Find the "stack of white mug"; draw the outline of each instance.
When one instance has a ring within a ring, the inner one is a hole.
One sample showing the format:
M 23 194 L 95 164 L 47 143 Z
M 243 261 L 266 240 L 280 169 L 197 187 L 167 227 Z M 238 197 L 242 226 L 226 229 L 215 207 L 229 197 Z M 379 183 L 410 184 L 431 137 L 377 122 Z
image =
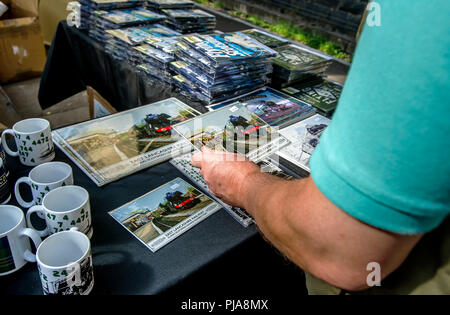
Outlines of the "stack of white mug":
M 69 294 L 86 295 L 90 293 L 94 284 L 93 269 L 90 240 L 93 233 L 91 212 L 88 192 L 84 188 L 74 185 L 72 169 L 68 164 L 61 162 L 52 162 L 55 157 L 55 151 L 51 136 L 50 124 L 46 119 L 33 118 L 20 121 L 2 133 L 0 144 L 9 155 L 19 157 L 21 164 L 28 166 L 34 166 L 27 177 L 20 178 L 15 184 L 14 193 L 17 201 L 23 208 L 29 208 L 25 216 L 21 209 L 12 205 L 0 205 L 0 276 L 6 276 L 20 269 L 28 262 L 36 262 L 40 277 L 44 294 Z M 20 191 L 20 184 L 27 184 L 32 190 L 32 200 L 27 201 L 22 198 Z M 11 135 L 15 140 L 17 151 L 13 151 L 6 143 L 6 135 Z M 45 221 L 45 229 L 39 230 L 32 224 L 40 219 Z M 36 249 L 36 254 L 32 254 L 30 239 L 32 240 Z M 5 175 L 4 160 L 0 158 L 0 170 L 4 170 Z M 39 216 L 32 220 L 33 212 Z M 6 198 L 6 204 L 11 198 Z

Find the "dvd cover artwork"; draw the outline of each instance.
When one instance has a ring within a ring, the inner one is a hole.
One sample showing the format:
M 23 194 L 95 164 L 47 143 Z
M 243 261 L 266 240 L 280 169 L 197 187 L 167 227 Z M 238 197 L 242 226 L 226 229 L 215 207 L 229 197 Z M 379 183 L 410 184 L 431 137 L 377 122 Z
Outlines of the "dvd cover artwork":
M 329 115 L 337 106 L 343 88 L 342 84 L 324 79 L 320 83 L 315 82 L 311 82 L 295 84 L 284 89 L 283 91 L 302 101 L 307 103 L 317 108 L 321 112 L 326 115 Z
M 182 41 L 196 51 L 210 60 L 212 66 L 216 68 L 227 63 L 240 62 L 248 62 L 249 59 L 254 60 L 274 57 L 277 53 L 273 50 L 248 36 L 240 32 L 236 32 L 232 33 L 228 33 L 212 35 L 188 35 L 182 37 Z
M 295 98 L 271 88 L 263 88 L 240 98 L 214 105 L 209 107 L 209 109 L 214 110 L 227 106 L 234 102 L 238 102 L 244 105 L 248 110 L 257 115 L 262 120 L 273 127 L 283 128 L 289 125 L 312 115 L 315 113 L 314 108 L 307 104 Z
M 310 172 L 309 161 L 311 156 L 318 144 L 321 136 L 330 123 L 331 121 L 327 118 L 319 114 L 313 116 L 290 126 L 279 131 L 281 135 L 282 135 L 292 143 L 281 148 L 276 154 L 290 162 Z
M 58 129 L 52 132 L 53 140 L 69 158 L 78 157 L 72 160 L 99 186 L 103 185 L 143 169 L 168 160 L 172 157 L 190 150 L 190 144 L 179 134 L 174 130 L 173 126 L 201 114 L 175 98 L 171 98 L 166 100 L 97 119 Z
M 221 206 L 211 198 L 196 188 L 180 178 L 175 179 L 120 207 L 108 213 L 120 224 L 153 252 L 158 250 L 210 216 L 219 210 Z
M 289 44 L 288 40 L 270 33 L 261 30 L 255 29 L 248 29 L 250 30 L 245 30 L 241 32 L 251 37 L 265 45 L 271 48 L 276 48 L 285 45 Z

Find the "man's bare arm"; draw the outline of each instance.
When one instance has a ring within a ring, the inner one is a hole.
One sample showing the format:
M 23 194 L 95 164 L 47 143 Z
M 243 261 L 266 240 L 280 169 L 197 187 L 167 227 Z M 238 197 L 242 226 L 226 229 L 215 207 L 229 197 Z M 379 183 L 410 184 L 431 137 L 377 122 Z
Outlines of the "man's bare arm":
M 248 161 L 231 161 L 220 157 L 225 154 L 203 150 L 203 154 L 197 154 L 193 159 L 194 165 L 201 168 L 202 173 L 212 192 L 228 203 L 245 208 L 255 219 L 260 230 L 269 241 L 302 269 L 335 286 L 352 291 L 366 288 L 367 264 L 374 261 L 380 264 L 383 278 L 392 272 L 404 261 L 411 250 L 423 235 L 414 235 L 410 236 L 395 234 L 372 227 L 352 217 L 329 201 L 316 186 L 311 177 L 303 180 L 285 181 L 270 175 L 261 173 L 255 165 Z

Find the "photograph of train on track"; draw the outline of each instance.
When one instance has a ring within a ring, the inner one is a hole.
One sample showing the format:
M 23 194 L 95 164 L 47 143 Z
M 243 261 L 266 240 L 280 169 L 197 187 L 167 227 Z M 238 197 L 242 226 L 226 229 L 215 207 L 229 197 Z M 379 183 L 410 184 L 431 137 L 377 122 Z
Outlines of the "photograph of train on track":
M 108 212 L 111 216 L 154 252 L 162 247 L 221 208 L 221 206 L 199 190 L 195 188 L 180 178 L 176 179 L 115 210 Z
M 76 163 L 82 168 L 84 172 L 100 186 L 142 169 L 170 159 L 172 156 L 189 151 L 189 143 L 174 130 L 172 126 L 199 115 L 200 113 L 175 98 L 170 99 L 148 105 L 143 106 L 127 111 L 55 130 L 52 134 L 56 144 Z
M 196 118 L 177 125 L 174 129 L 186 138 L 195 146 L 200 150 L 202 146 L 206 146 L 212 149 L 240 153 L 245 155 L 269 143 L 273 140 L 273 134 L 270 127 L 256 115 L 249 111 L 246 107 L 239 103 L 234 103 L 230 105 L 202 115 Z

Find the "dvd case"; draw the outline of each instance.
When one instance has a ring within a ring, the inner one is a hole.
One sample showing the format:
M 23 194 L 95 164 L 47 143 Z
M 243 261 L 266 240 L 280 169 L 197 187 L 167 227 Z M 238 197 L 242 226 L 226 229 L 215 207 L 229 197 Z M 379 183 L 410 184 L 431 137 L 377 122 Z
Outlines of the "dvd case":
M 52 136 L 55 143 L 80 169 L 99 186 L 101 186 L 151 166 L 168 160 L 173 157 L 191 150 L 190 143 L 173 129 L 174 125 L 183 122 L 200 115 L 199 112 L 175 98 L 171 98 L 166 100 L 133 109 L 97 119 L 54 130 Z

